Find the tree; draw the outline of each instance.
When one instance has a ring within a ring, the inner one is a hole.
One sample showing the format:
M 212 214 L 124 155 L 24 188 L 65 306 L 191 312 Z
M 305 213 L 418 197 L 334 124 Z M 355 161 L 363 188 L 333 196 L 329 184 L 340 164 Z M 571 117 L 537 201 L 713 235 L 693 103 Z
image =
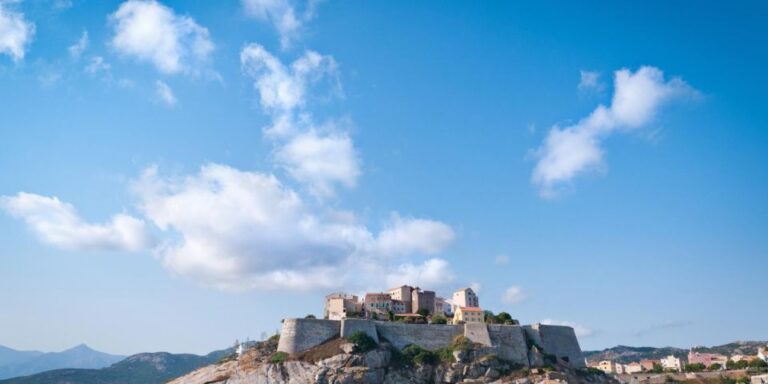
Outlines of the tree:
M 685 366 L 685 371 L 688 372 L 700 372 L 705 370 L 706 368 L 705 364 L 699 363 L 695 363 L 693 364 L 689 364 Z
M 393 321 L 395 320 L 395 316 L 393 311 L 388 311 L 388 315 L 389 321 Z
M 760 359 L 752 359 L 748 364 L 749 367 L 754 368 L 763 368 L 768 367 L 768 363 Z
M 652 372 L 655 373 L 662 373 L 663 371 L 663 367 L 661 364 L 655 363 L 654 362 Z
M 447 324 L 447 319 L 445 316 L 441 315 L 434 315 L 431 320 L 431 324 Z
M 707 369 L 711 371 L 713 371 L 720 370 L 722 367 L 722 365 L 718 363 L 712 363 Z
M 418 314 L 424 317 L 430 316 L 428 315 L 430 314 L 429 310 L 425 309 L 426 308 L 422 308 L 418 310 L 417 313 Z
M 312 314 L 309 314 L 305 316 L 305 319 L 316 319 L 316 316 Z
M 505 312 L 500 312 L 499 314 L 495 316 L 497 322 L 504 324 L 505 323 L 508 321 L 510 321 L 514 320 L 509 313 Z

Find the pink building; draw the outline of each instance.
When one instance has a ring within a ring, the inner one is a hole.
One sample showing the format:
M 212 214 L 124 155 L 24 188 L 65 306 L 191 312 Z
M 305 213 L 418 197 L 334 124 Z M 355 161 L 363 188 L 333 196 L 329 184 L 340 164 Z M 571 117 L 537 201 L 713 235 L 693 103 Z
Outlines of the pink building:
M 719 364 L 724 369 L 728 360 L 728 357 L 723 355 L 718 354 L 702 353 L 691 350 L 688 355 L 688 364 L 702 364 L 708 368 L 714 364 Z

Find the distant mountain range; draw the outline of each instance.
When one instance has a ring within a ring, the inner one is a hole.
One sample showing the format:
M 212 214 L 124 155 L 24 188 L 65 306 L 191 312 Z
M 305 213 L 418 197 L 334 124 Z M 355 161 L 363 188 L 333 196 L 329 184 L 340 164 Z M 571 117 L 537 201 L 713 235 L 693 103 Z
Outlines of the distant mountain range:
M 658 360 L 664 357 L 671 355 L 682 358 L 686 362 L 689 349 L 670 347 L 654 348 L 656 347 L 631 347 L 622 345 L 599 351 L 584 351 L 584 356 L 591 362 L 605 360 L 611 360 L 622 363 L 627 363 L 644 359 Z M 698 351 L 708 353 L 715 353 L 730 356 L 736 354 L 755 355 L 759 346 L 767 346 L 768 342 L 764 341 L 739 341 L 718 346 L 708 347 L 698 346 L 694 348 Z
M 37 351 L 19 351 L 9 348 L 0 346 L 0 379 L 29 375 L 60 368 L 90 368 L 94 369 L 107 367 L 125 358 L 125 356 L 112 355 L 94 350 L 83 344 L 63 351 L 46 353 Z
M 110 366 L 100 369 L 57 369 L 22 377 L 0 380 L 0 384 L 162 384 L 169 380 L 188 373 L 199 368 L 216 362 L 233 352 L 232 347 L 230 349 L 212 352 L 204 356 L 189 354 L 173 354 L 164 352 L 154 353 L 142 353 L 130 356 Z

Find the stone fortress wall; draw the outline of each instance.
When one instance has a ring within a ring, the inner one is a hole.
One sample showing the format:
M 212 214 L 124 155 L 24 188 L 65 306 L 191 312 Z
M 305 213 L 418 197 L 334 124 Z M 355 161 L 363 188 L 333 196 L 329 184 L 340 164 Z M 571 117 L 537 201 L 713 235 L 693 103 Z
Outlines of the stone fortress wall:
M 434 350 L 449 346 L 456 336 L 463 335 L 471 340 L 488 348 L 500 358 L 528 367 L 543 365 L 542 354 L 553 355 L 568 362 L 575 367 L 585 367 L 585 362 L 573 328 L 565 326 L 535 324 L 522 326 L 513 325 L 483 324 L 443 325 L 431 324 L 409 324 L 358 319 L 345 319 L 340 321 L 313 319 L 294 319 L 284 319 L 278 346 L 278 351 L 289 353 L 301 352 L 335 338 L 348 336 L 357 331 L 365 332 L 375 340 L 385 339 L 397 348 L 401 349 L 410 344 L 418 345 L 426 349 Z

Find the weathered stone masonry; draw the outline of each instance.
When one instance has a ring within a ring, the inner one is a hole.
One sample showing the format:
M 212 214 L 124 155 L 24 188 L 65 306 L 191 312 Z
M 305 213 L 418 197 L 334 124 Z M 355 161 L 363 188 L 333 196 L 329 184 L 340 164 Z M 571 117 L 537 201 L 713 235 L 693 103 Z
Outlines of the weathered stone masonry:
M 439 325 L 409 324 L 358 319 L 345 319 L 340 321 L 313 319 L 285 319 L 283 325 L 278 346 L 278 351 L 293 353 L 304 351 L 335 338 L 348 336 L 357 331 L 364 332 L 376 340 L 385 339 L 394 346 L 401 349 L 409 344 L 415 344 L 427 349 L 434 350 L 449 346 L 456 336 L 463 335 L 473 341 L 493 350 L 500 358 L 526 366 L 538 366 L 542 364 L 541 359 L 530 358 L 532 346 L 544 354 L 553 355 L 568 362 L 575 367 L 585 367 L 585 362 L 574 331 L 571 327 L 537 324 L 522 326 L 489 324 Z

